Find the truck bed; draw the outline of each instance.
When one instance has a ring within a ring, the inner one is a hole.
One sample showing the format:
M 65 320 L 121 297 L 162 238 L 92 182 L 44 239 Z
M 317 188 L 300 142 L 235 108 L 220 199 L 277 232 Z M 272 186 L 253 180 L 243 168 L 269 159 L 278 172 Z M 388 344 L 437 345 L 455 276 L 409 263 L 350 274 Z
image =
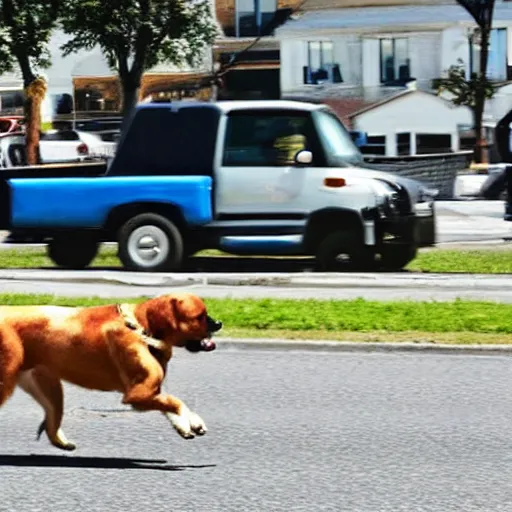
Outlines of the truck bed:
M 212 221 L 212 178 L 204 176 L 190 176 L 186 177 L 166 176 L 123 177 L 106 175 L 92 179 L 88 177 L 52 178 L 48 177 L 38 178 L 26 177 L 3 180 L 9 191 L 10 201 L 9 218 L 4 220 L 8 225 L 7 229 L 99 229 L 103 227 L 109 215 L 114 209 L 128 205 L 153 203 L 177 206 L 189 225 L 200 225 Z
M 46 179 L 85 178 L 94 178 L 102 176 L 107 172 L 108 165 L 106 161 L 62 164 L 44 165 L 27 166 L 4 169 L 0 170 L 0 229 L 10 229 L 11 225 L 11 219 L 12 191 L 9 185 L 10 180 L 37 179 Z
M 4 179 L 17 178 L 59 178 L 82 177 L 96 177 L 105 175 L 108 165 L 106 161 L 95 161 L 93 162 L 39 165 L 17 167 L 0 170 L 0 177 Z

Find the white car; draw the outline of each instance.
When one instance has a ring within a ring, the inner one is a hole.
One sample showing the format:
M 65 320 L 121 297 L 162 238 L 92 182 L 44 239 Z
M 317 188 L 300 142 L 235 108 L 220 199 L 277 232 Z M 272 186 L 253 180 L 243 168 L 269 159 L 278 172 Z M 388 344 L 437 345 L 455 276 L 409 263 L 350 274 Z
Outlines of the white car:
M 100 136 L 91 133 L 75 130 L 51 130 L 41 134 L 40 141 L 40 151 L 41 163 L 45 164 L 52 163 L 58 163 L 82 161 L 88 158 L 97 157 L 113 157 L 117 143 L 103 141 Z

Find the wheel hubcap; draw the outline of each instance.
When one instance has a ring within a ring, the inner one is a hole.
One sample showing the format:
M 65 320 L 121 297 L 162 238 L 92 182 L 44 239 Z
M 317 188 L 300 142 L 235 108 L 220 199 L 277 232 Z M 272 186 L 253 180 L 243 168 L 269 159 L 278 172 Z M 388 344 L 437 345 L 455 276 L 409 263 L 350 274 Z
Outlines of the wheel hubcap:
M 140 226 L 132 232 L 128 240 L 128 251 L 131 258 L 138 266 L 147 267 L 151 267 L 156 266 L 162 263 L 168 258 L 170 249 L 168 237 L 163 230 L 155 226 Z

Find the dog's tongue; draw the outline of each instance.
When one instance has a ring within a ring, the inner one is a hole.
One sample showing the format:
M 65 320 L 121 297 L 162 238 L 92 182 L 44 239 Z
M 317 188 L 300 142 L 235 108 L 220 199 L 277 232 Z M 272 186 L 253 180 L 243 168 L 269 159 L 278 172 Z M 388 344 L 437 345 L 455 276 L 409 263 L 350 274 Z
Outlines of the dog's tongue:
M 211 339 L 205 339 L 201 341 L 201 349 L 204 351 L 211 351 L 215 349 L 217 347 L 216 346 L 215 342 Z

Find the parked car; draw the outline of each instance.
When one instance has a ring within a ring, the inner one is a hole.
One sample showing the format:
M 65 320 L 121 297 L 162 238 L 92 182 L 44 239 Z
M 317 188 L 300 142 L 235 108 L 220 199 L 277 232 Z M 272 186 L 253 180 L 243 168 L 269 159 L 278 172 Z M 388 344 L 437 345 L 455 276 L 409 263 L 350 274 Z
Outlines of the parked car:
M 271 100 L 267 101 L 185 102 L 140 105 L 129 122 L 112 161 L 4 170 L 0 179 L 0 229 L 13 230 L 20 229 L 48 239 L 48 254 L 55 264 L 68 268 L 83 268 L 91 264 L 101 242 L 117 242 L 120 259 L 126 269 L 154 272 L 180 269 L 187 257 L 203 249 L 216 248 L 232 254 L 315 256 L 320 270 L 338 270 L 344 268 L 375 269 L 401 269 L 414 258 L 418 248 L 435 244 L 434 193 L 417 181 L 367 168 L 361 155 L 343 124 L 326 105 Z
M 7 135 L 7 134 L 18 133 L 22 132 L 24 128 L 23 129 L 24 116 L 16 116 L 0 116 L 0 137 Z
M 73 129 L 83 132 L 93 133 L 101 138 L 101 140 L 108 142 L 117 142 L 121 133 L 122 117 L 102 117 L 98 118 L 82 119 L 73 121 Z
M 94 134 L 76 130 L 51 130 L 41 134 L 40 141 L 40 153 L 41 163 L 45 164 L 82 161 L 90 157 L 113 156 L 116 147 L 116 143 L 103 141 L 99 136 Z
M 104 141 L 98 136 L 94 134 L 75 130 L 51 130 L 41 133 L 39 147 L 40 160 L 42 164 L 63 163 L 68 163 L 84 161 L 95 158 L 111 158 L 115 154 L 117 143 Z M 0 139 L 0 168 L 17 167 L 27 165 L 25 143 L 25 138 L 23 132 L 11 132 Z

